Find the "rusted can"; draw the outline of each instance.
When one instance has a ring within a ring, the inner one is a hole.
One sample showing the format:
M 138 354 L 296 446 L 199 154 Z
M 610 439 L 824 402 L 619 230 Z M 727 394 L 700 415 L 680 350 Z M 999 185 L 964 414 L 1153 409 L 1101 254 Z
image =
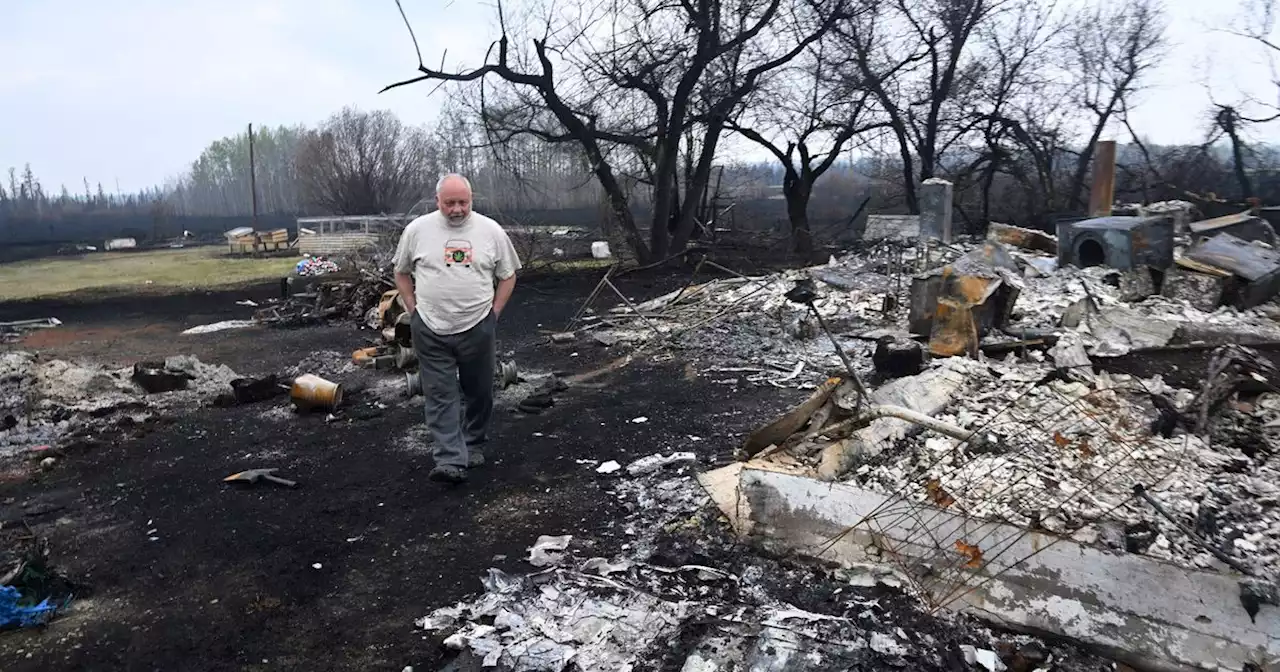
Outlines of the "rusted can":
M 368 362 L 373 358 L 377 357 L 380 353 L 380 348 L 376 347 L 368 347 L 366 348 L 358 349 L 353 352 L 352 359 L 354 364 L 361 366 L 368 366 Z
M 311 374 L 305 374 L 294 379 L 291 389 L 291 399 L 298 408 L 304 410 L 320 409 L 331 410 L 335 408 L 342 402 L 342 390 L 341 385 Z

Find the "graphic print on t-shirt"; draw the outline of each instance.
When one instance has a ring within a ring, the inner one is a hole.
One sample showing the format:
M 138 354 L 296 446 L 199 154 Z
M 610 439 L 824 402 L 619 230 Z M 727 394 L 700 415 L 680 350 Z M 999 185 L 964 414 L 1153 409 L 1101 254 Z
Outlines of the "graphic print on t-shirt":
M 473 250 L 470 240 L 450 239 L 445 243 L 445 258 L 446 266 L 452 267 L 453 265 L 458 264 L 470 267 L 473 261 Z

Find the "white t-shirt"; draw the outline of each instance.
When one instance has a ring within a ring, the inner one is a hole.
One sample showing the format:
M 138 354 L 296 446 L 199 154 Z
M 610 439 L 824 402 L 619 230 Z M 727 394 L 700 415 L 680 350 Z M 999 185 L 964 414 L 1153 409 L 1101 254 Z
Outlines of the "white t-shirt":
M 413 220 L 404 230 L 398 243 L 395 259 L 395 272 L 413 275 L 415 285 L 416 310 L 431 331 L 441 335 L 460 333 L 473 327 L 486 318 L 492 307 L 496 281 L 508 279 L 521 268 L 521 262 L 509 237 L 497 222 L 473 211 L 461 224 L 454 225 L 438 209 Z

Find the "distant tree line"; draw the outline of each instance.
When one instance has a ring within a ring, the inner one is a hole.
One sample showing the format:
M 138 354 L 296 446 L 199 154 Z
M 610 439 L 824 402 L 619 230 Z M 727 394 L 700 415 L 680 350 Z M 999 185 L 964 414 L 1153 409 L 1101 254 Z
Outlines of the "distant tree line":
M 642 261 L 662 260 L 700 236 L 729 202 L 769 197 L 784 199 L 791 250 L 806 255 L 814 248 L 813 209 L 837 203 L 847 212 L 918 212 L 920 183 L 938 176 L 953 181 L 960 225 L 976 230 L 992 220 L 1042 227 L 1057 214 L 1082 212 L 1088 201 L 1095 141 L 1118 137 L 1117 197 L 1126 200 L 1191 199 L 1280 202 L 1280 150 L 1264 141 L 1280 119 L 1280 81 L 1274 99 L 1210 95 L 1174 113 L 1201 115 L 1205 136 L 1195 145 L 1155 146 L 1134 126 L 1132 112 L 1168 50 L 1163 8 L 1154 0 L 1060 4 L 1031 0 L 705 0 L 675 3 L 615 0 L 610 13 L 563 11 L 578 0 L 554 4 L 527 3 L 516 13 L 497 6 L 501 34 L 482 66 L 467 70 L 436 70 L 419 61 L 417 76 L 386 88 L 430 82 L 452 94 L 435 124 L 408 126 L 389 112 L 343 109 L 316 127 L 256 128 L 252 139 L 259 214 L 373 214 L 425 208 L 438 175 L 453 170 L 471 176 L 479 206 L 496 214 L 594 208 L 598 220 Z M 248 216 L 252 206 L 248 134 L 243 133 L 212 142 L 185 172 L 159 187 L 128 195 L 105 193 L 101 186 L 49 195 L 28 166 L 0 185 L 0 218 L 43 221 L 71 214 L 127 213 L 139 217 Z M 1276 0 L 1243 0 L 1240 23 L 1223 27 L 1239 49 L 1280 61 Z M 755 165 L 727 158 L 726 139 L 757 146 L 771 161 Z

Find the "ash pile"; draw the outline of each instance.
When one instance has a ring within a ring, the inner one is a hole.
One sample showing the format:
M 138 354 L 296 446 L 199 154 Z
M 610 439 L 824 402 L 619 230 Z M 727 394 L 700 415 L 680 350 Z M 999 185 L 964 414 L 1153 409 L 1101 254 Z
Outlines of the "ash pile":
M 732 372 L 724 384 L 764 383 L 812 390 L 807 401 L 754 433 L 742 446 L 741 457 L 830 480 L 842 480 L 925 504 L 1187 566 L 1280 580 L 1280 462 L 1275 458 L 1280 427 L 1280 379 L 1273 361 L 1280 348 L 1280 258 L 1269 223 L 1243 212 L 1229 217 L 1181 224 L 1170 214 L 1099 218 L 1059 225 L 1058 235 L 994 224 L 985 238 L 923 244 L 893 240 L 820 266 L 759 277 L 698 282 L 653 300 L 633 302 L 583 320 L 580 329 L 643 350 L 678 349 L 703 362 L 703 373 Z
M 1076 649 L 1023 636 L 995 633 L 966 616 L 930 615 L 890 571 L 875 567 L 835 571 L 786 559 L 763 557 L 740 547 L 690 473 L 695 465 L 679 460 L 655 472 L 633 464 L 619 471 L 614 491 L 630 512 L 622 523 L 624 545 L 551 533 L 532 540 L 518 570 L 489 569 L 477 582 L 484 590 L 476 597 L 426 614 L 416 623 L 458 654 L 443 670 L 466 672 L 492 669 L 524 672 L 574 670 L 733 670 L 786 671 L 911 669 L 916 670 L 1108 670 L 1111 664 Z
M 57 451 L 77 443 L 93 441 L 139 429 L 169 411 L 199 405 L 212 404 L 219 395 L 231 393 L 233 381 L 242 379 L 236 372 L 223 365 L 210 365 L 190 356 L 171 357 L 162 362 L 141 362 L 131 367 L 116 369 L 55 359 L 43 359 L 33 352 L 17 351 L 0 354 L 0 458 L 24 454 L 49 459 Z

